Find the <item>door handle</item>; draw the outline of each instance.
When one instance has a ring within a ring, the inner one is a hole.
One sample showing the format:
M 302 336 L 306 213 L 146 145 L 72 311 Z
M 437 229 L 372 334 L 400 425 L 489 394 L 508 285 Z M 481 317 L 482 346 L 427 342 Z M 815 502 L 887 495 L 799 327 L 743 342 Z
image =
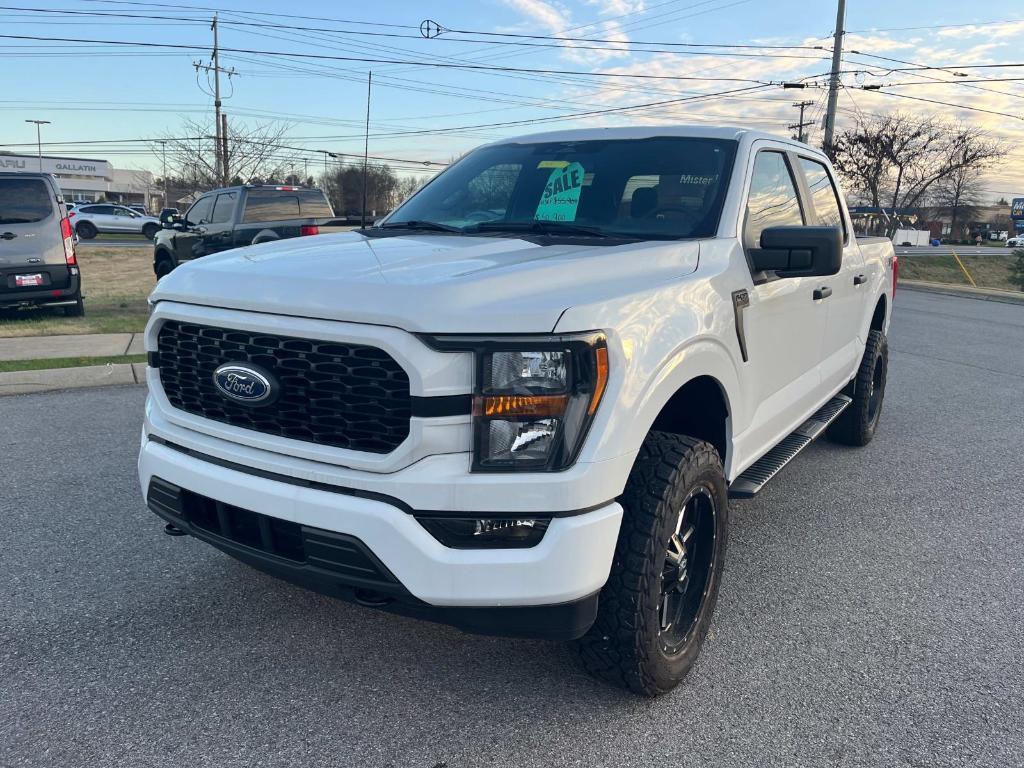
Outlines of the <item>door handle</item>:
M 5 240 L 11 240 L 17 237 L 17 235 L 11 232 L 4 232 L 0 237 Z
M 858 274 L 853 279 L 853 285 L 858 286 L 867 283 L 867 277 L 863 274 Z
M 832 289 L 826 285 L 822 287 L 814 290 L 813 293 L 813 300 L 821 300 L 827 298 L 832 295 Z

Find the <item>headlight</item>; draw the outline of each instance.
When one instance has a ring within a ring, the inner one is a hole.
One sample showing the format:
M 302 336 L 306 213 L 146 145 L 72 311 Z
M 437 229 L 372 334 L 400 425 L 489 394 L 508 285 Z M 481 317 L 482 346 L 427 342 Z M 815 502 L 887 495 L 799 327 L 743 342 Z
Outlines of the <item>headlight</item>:
M 575 461 L 607 384 L 609 370 L 606 338 L 601 332 L 580 335 L 512 337 L 488 340 L 471 337 L 433 338 L 432 345 L 444 349 L 472 349 L 476 355 L 476 382 L 473 400 L 474 448 L 472 472 L 514 471 L 559 471 L 571 466 Z

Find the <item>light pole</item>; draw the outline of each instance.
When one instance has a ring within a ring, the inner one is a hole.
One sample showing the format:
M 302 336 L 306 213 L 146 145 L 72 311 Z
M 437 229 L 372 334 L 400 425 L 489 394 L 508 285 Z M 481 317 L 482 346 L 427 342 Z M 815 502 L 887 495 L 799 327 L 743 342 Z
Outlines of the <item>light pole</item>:
M 46 124 L 50 124 L 50 121 L 44 120 L 40 120 L 26 119 L 25 123 L 35 123 L 37 130 L 37 150 L 39 166 L 39 171 L 42 172 L 41 145 L 41 125 Z
M 162 153 L 162 176 L 163 196 L 162 207 L 166 208 L 168 207 L 167 192 L 167 176 L 166 153 L 166 140 L 159 140 L 159 144 L 161 145 Z

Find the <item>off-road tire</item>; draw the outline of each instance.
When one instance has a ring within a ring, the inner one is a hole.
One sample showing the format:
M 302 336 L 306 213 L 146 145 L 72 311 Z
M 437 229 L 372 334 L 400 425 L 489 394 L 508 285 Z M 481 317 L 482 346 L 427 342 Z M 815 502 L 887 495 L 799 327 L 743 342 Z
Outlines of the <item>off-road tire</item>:
M 91 222 L 83 221 L 76 226 L 76 232 L 79 238 L 89 240 L 95 238 L 98 232 L 97 228 Z
M 886 336 L 879 330 L 871 330 L 869 335 L 864 354 L 857 374 L 844 391 L 853 401 L 827 431 L 828 438 L 835 442 L 852 446 L 864 446 L 873 439 L 881 415 L 887 377 L 888 349 Z
M 149 240 L 153 240 L 160 228 L 157 224 L 150 223 L 143 226 L 142 231 L 144 237 Z
M 695 438 L 652 431 L 645 440 L 620 499 L 624 514 L 609 578 L 600 595 L 598 615 L 594 625 L 576 644 L 584 668 L 600 679 L 645 696 L 654 696 L 672 690 L 692 668 L 707 634 L 718 593 L 727 542 L 728 524 L 728 499 L 722 462 L 714 446 Z M 715 507 L 713 557 L 703 599 L 680 649 L 669 656 L 662 646 L 660 613 L 662 574 L 669 537 L 673 533 L 684 501 L 696 490 L 708 491 Z

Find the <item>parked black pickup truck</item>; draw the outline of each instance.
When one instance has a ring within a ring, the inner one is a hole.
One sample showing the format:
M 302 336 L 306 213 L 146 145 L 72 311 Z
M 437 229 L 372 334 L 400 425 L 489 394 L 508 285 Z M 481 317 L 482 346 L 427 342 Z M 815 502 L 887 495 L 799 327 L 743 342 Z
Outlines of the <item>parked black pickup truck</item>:
M 164 229 L 158 232 L 154 240 L 154 271 L 159 279 L 183 262 L 229 249 L 281 239 L 341 230 L 344 222 L 336 217 L 323 191 L 304 187 L 273 185 L 247 185 L 214 190 L 200 197 L 183 216 L 169 216 L 162 221 Z

